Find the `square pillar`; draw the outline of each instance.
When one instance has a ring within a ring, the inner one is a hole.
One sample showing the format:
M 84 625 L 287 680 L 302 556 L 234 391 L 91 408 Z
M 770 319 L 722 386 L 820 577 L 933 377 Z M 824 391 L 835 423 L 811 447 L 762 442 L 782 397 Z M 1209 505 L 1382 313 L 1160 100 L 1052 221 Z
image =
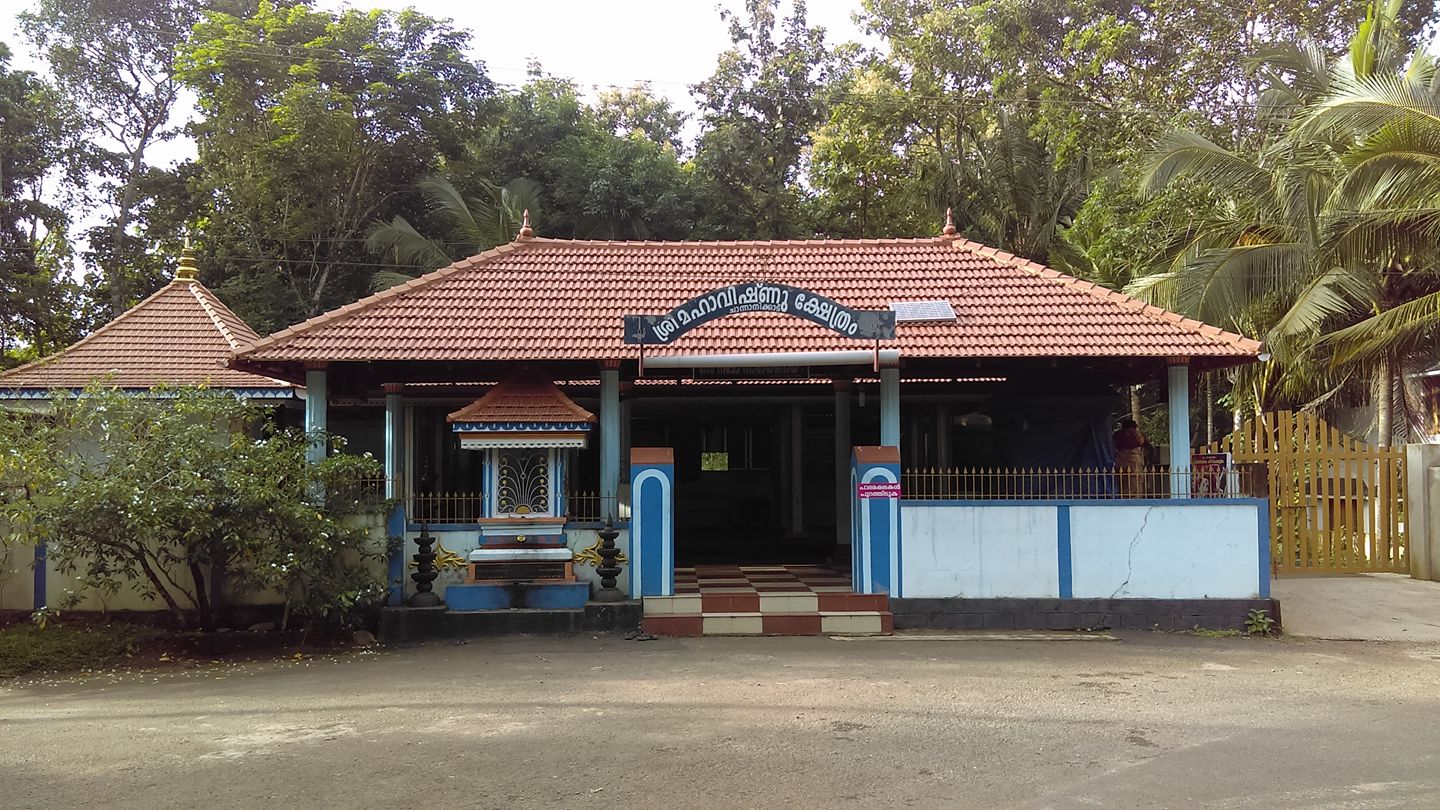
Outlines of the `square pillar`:
M 1169 445 L 1172 497 L 1183 498 L 1189 497 L 1190 491 L 1189 471 L 1191 454 L 1190 439 L 1190 370 L 1187 358 L 1170 358 L 1168 368 Z
M 950 447 L 951 426 L 950 421 L 950 408 L 948 404 L 940 403 L 935 406 L 935 416 L 936 466 L 942 469 L 947 469 L 951 466 Z
M 803 433 L 804 435 L 803 412 L 800 404 L 790 405 L 790 429 L 789 433 L 791 461 L 789 467 L 790 480 L 789 495 L 790 532 L 792 536 L 804 535 L 804 505 L 803 501 L 804 483 L 803 455 L 804 449 Z
M 33 585 L 32 606 L 37 612 L 48 605 L 48 546 L 44 541 L 36 545 L 33 552 Z
M 881 402 L 880 431 L 880 446 L 899 447 L 901 434 L 899 369 L 894 367 L 880 369 L 880 394 Z
M 901 544 L 899 511 L 900 507 L 900 454 L 895 446 L 865 447 L 854 447 L 849 467 L 852 489 L 848 500 L 852 509 L 852 586 L 857 593 L 886 593 L 894 597 L 902 596 Z
M 405 457 L 405 423 L 402 394 L 403 384 L 384 384 L 385 404 L 384 428 L 385 432 L 385 498 L 396 501 L 388 518 L 386 532 L 388 537 L 404 537 L 407 519 L 406 512 L 404 477 Z M 406 547 L 402 545 L 390 553 L 387 569 L 389 605 L 401 605 L 404 599 Z
M 388 499 L 397 499 L 403 497 L 404 467 L 404 418 L 402 394 L 403 384 L 384 384 L 385 415 L 384 419 L 385 439 L 385 453 L 384 462 L 386 481 L 385 494 Z
M 618 517 L 618 496 L 621 462 L 621 419 L 619 393 L 619 371 L 618 362 L 607 362 L 600 372 L 601 399 L 599 424 L 601 520 L 615 521 Z
M 837 561 L 843 561 L 850 552 L 851 533 L 850 520 L 851 514 L 849 465 L 851 450 L 851 380 L 835 381 L 835 489 Z
M 633 599 L 648 596 L 670 596 L 674 594 L 674 471 L 673 448 L 632 448 L 630 463 L 631 481 L 630 566 L 630 593 Z
M 306 372 L 305 430 L 307 434 L 322 433 L 327 430 L 328 390 L 327 369 L 323 366 L 307 367 Z M 327 453 L 327 446 L 325 440 L 312 441 L 306 458 L 314 463 L 324 459 Z

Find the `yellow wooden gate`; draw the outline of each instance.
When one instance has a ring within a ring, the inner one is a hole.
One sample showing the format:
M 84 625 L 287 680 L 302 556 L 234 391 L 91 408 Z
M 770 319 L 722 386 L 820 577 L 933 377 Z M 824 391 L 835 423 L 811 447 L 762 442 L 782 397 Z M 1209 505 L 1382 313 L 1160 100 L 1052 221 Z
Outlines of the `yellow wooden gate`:
M 1242 429 L 1199 451 L 1231 453 L 1236 463 L 1264 462 L 1268 468 L 1272 549 L 1272 564 L 1276 573 L 1329 572 L 1408 572 L 1409 565 L 1405 539 L 1405 454 L 1403 448 L 1375 448 L 1344 434 L 1311 413 L 1282 411 L 1267 413 L 1244 424 Z

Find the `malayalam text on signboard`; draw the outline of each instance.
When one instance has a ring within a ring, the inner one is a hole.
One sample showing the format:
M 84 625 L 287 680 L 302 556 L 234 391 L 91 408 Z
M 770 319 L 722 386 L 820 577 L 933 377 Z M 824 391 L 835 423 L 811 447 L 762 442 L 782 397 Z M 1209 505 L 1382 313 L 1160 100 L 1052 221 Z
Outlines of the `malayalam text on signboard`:
M 895 337 L 895 313 L 891 311 L 859 310 L 801 288 L 770 282 L 744 282 L 717 289 L 691 299 L 662 315 L 624 315 L 624 343 L 648 345 L 668 344 L 691 329 L 718 318 L 748 312 L 776 312 L 810 320 L 842 336 L 857 339 L 889 340 Z
M 901 493 L 901 486 L 899 482 L 869 482 L 857 484 L 857 496 L 861 499 L 900 498 Z

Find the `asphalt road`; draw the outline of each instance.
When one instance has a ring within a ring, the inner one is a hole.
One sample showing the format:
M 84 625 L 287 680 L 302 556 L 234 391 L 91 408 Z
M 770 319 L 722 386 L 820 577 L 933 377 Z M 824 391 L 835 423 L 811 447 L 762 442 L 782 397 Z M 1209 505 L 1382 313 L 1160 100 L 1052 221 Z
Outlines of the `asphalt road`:
M 994 807 L 1380 808 L 1440 806 L 1440 646 L 1248 639 L 1141 634 L 1115 641 L 738 639 L 627 641 L 616 638 L 490 640 L 270 663 L 215 665 L 164 674 L 104 674 L 69 681 L 0 684 L 0 805 L 6 808 L 327 807 L 359 808 Z

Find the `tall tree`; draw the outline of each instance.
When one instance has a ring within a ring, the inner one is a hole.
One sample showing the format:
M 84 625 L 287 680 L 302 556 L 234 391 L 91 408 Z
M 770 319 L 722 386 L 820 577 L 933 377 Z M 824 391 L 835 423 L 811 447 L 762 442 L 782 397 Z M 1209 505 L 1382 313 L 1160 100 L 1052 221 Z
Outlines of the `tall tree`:
M 10 69 L 8 48 L 0 43 L 0 368 L 50 352 L 77 338 L 79 326 L 75 310 L 77 289 L 68 276 L 70 249 L 66 236 L 68 219 L 61 208 L 53 203 L 52 189 L 83 171 L 82 146 L 75 134 L 78 128 L 74 113 L 57 90 L 29 72 Z
M 464 162 L 450 166 L 445 174 L 460 188 L 483 197 L 489 177 L 525 178 L 543 189 L 544 218 L 531 218 L 537 233 L 550 236 L 611 239 L 684 238 L 692 235 L 692 188 L 676 149 L 682 119 L 664 101 L 654 98 L 644 87 L 601 95 L 597 106 L 584 103 L 574 82 L 545 74 L 537 65 L 532 65 L 530 78 L 518 91 L 500 98 L 494 124 L 481 133 Z
M 669 100 L 655 96 L 649 82 L 641 82 L 629 88 L 607 88 L 598 93 L 595 115 L 600 125 L 621 136 L 638 135 L 658 145 L 667 146 L 677 153 L 682 149 L 682 130 L 689 116 L 675 109 Z
M 805 230 L 798 217 L 800 192 L 795 184 L 813 131 L 825 118 L 822 90 L 827 79 L 830 54 L 824 43 L 824 30 L 808 26 L 805 0 L 793 0 L 791 14 L 782 21 L 777 17 L 778 0 L 746 0 L 744 14 L 722 11 L 722 17 L 729 25 L 732 47 L 720 55 L 714 74 L 692 88 L 700 107 L 704 130 L 696 149 L 695 170 L 704 187 L 702 230 L 718 236 L 771 238 L 797 236 Z
M 178 78 L 197 94 L 202 117 L 190 127 L 198 146 L 198 184 L 212 207 L 205 236 L 213 254 L 208 266 L 223 295 L 260 330 L 275 329 L 354 299 L 368 290 L 372 276 L 380 267 L 363 243 L 374 222 L 424 210 L 415 191 L 416 182 L 440 169 L 444 159 L 457 157 L 486 116 L 494 89 L 482 66 L 465 57 L 469 34 L 414 11 L 321 11 L 304 4 L 280 5 L 262 1 L 249 15 L 208 12 L 180 52 Z
M 20 15 L 21 25 L 45 58 L 57 85 L 66 96 L 85 111 L 88 127 L 104 160 L 100 164 L 101 193 L 110 210 L 105 224 L 90 234 L 96 248 L 88 256 L 98 269 L 110 317 L 117 314 L 149 291 L 147 280 L 130 277 L 131 266 L 142 263 L 150 246 L 144 235 L 133 232 L 149 166 L 147 154 L 151 147 L 175 136 L 180 130 L 171 123 L 180 90 L 175 74 L 175 53 L 199 16 L 200 0 L 40 0 L 33 10 Z

